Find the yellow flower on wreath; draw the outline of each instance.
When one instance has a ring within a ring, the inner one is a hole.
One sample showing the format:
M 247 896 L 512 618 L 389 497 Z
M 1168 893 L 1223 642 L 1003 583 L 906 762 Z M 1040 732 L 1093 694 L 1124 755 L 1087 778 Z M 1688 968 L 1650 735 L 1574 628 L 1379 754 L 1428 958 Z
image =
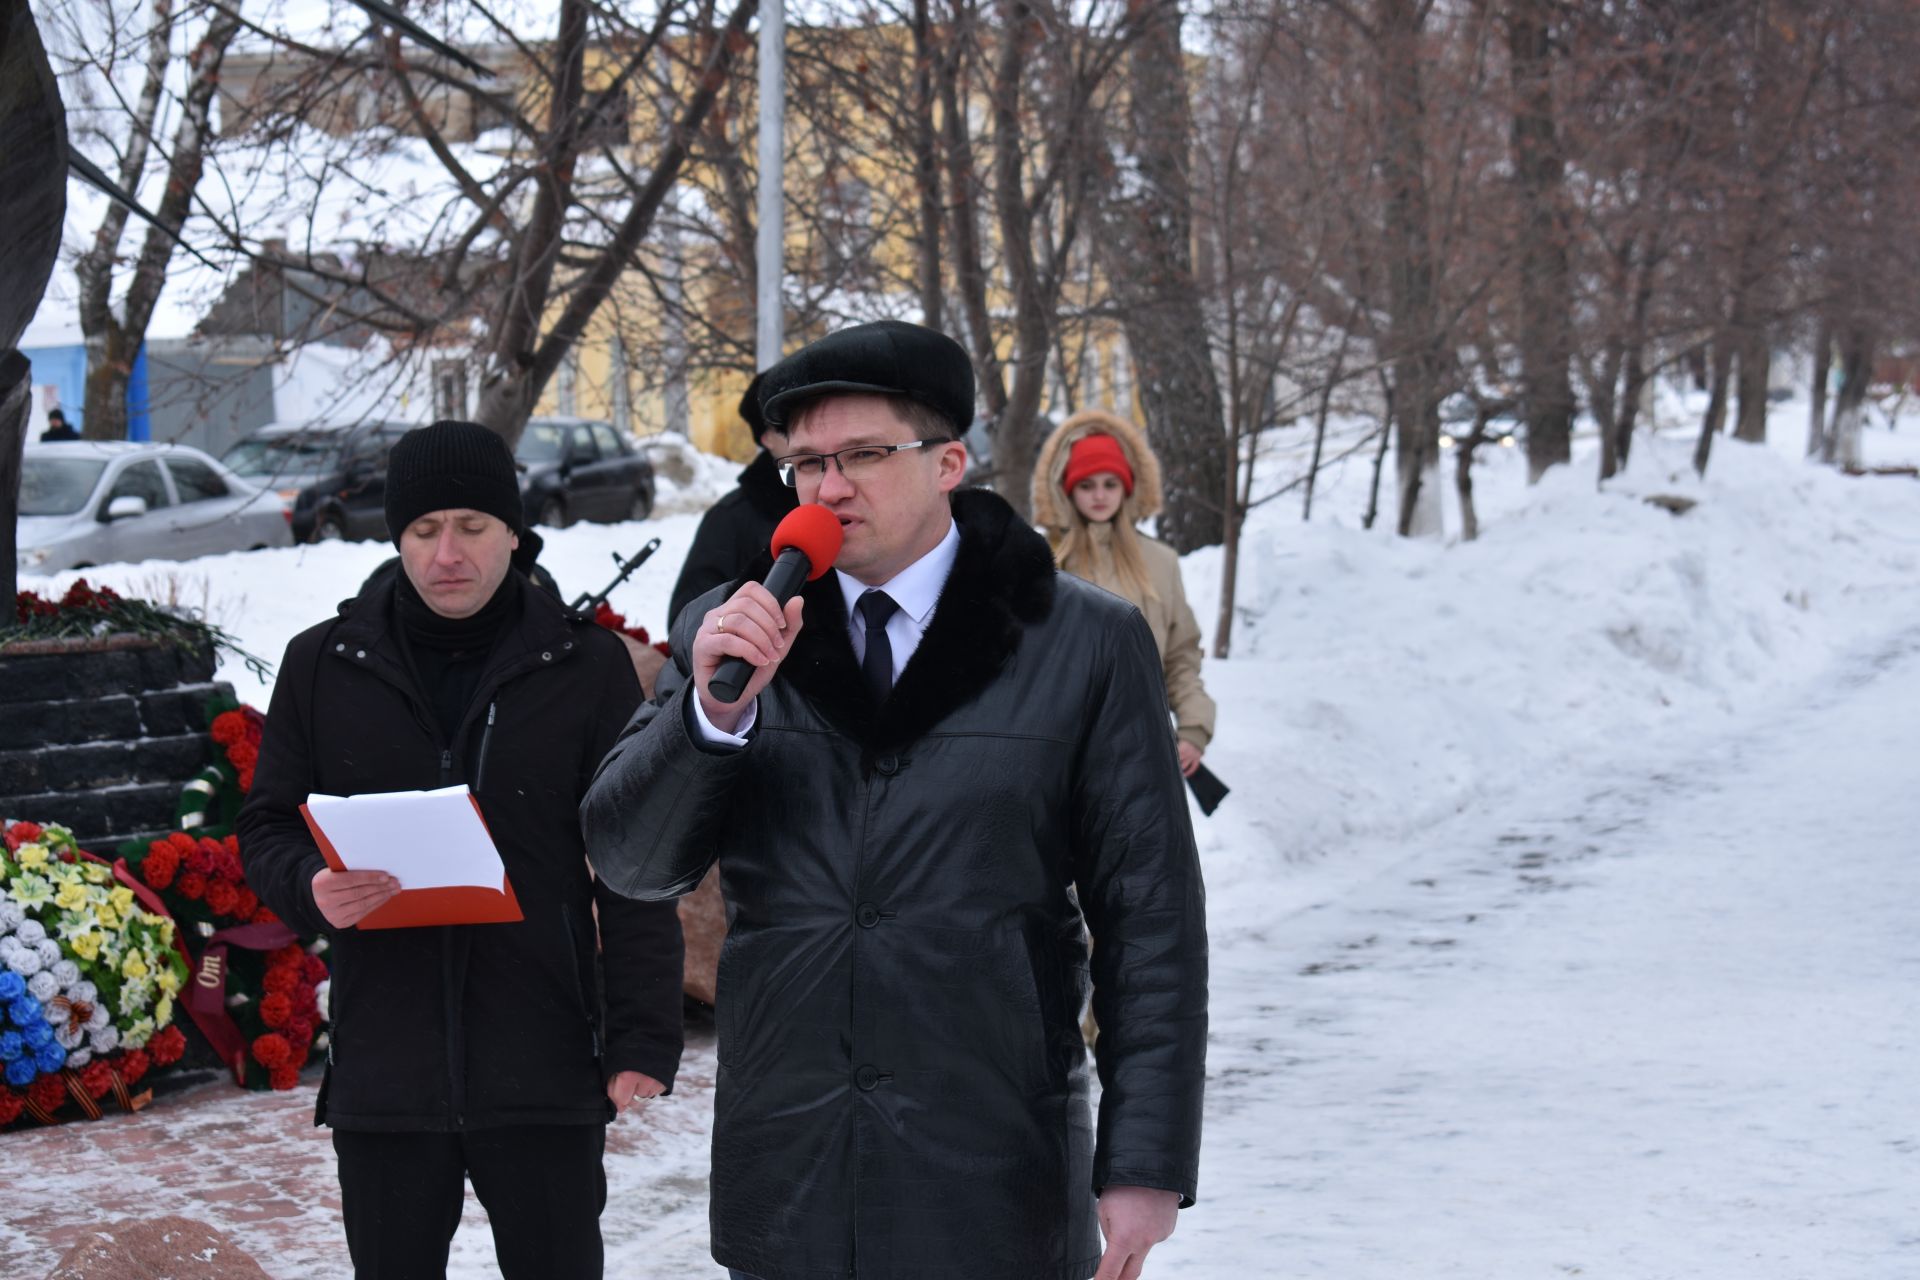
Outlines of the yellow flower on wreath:
M 130 916 L 135 902 L 135 895 L 131 889 L 121 884 L 108 892 L 107 897 L 109 905 L 120 914 Z
M 101 928 L 110 930 L 117 929 L 121 923 L 119 914 L 110 904 L 96 907 L 95 916 Z
M 36 842 L 29 842 L 21 845 L 14 855 L 14 859 L 22 868 L 35 869 L 46 866 L 49 860 L 49 854 L 44 845 Z
M 181 978 L 172 965 L 162 965 L 153 977 L 156 988 L 165 995 L 170 997 L 178 994 L 181 986 Z
M 157 1027 L 164 1027 L 172 1021 L 173 1013 L 174 999 L 172 995 L 163 993 L 156 1004 L 154 1010 L 154 1022 Z
M 136 947 L 128 952 L 120 967 L 120 972 L 124 978 L 135 979 L 148 976 L 151 971 L 141 950 Z
M 96 931 L 83 931 L 72 936 L 69 940 L 69 944 L 74 952 L 81 960 L 91 963 L 98 959 L 102 944 L 106 941 L 104 933 Z
M 79 863 L 80 875 L 89 883 L 95 885 L 103 885 L 111 881 L 112 875 L 110 868 L 98 863 L 90 862 Z
M 52 900 L 53 888 L 48 880 L 39 875 L 28 872 L 23 872 L 13 878 L 7 891 L 9 897 L 24 907 L 38 907 Z
M 54 904 L 62 910 L 77 910 L 86 904 L 86 893 L 83 886 L 68 882 L 61 885 L 54 895 Z

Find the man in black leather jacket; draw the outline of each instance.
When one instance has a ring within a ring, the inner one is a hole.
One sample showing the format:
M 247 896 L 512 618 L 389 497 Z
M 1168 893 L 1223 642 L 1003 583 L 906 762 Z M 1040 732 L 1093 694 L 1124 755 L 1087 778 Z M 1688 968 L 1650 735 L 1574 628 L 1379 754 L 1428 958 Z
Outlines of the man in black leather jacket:
M 589 856 L 602 880 L 621 894 L 654 900 L 688 892 L 717 858 L 732 925 L 721 960 L 711 1223 L 715 1259 L 754 1280 L 1080 1280 L 1129 1278 L 1195 1195 L 1207 1024 L 1203 889 L 1151 634 L 1134 606 L 1055 570 L 1046 543 L 994 494 L 956 491 L 967 461 L 956 427 L 972 417 L 972 368 L 957 343 L 921 327 L 885 321 L 831 335 L 769 370 L 762 398 L 769 421 L 790 428 L 785 462 L 801 500 L 827 506 L 846 534 L 836 565 L 783 609 L 756 579 L 708 592 L 677 618 L 667 692 L 641 709 L 607 758 L 581 809 Z M 1094 1052 L 1103 1090 L 1095 1129 L 1079 1017 L 1090 979 L 1101 1034 Z M 732 655 L 756 668 L 737 702 L 722 703 L 710 688 L 716 667 Z

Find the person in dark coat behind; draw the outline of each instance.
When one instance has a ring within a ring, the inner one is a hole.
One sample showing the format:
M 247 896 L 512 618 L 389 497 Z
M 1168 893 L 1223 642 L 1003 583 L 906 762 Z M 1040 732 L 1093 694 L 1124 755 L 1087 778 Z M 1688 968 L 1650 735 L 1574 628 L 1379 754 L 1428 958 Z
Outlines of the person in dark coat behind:
M 972 414 L 972 367 L 956 342 L 921 327 L 887 321 L 833 334 L 769 370 L 763 396 L 769 421 L 791 424 L 785 461 L 802 501 L 823 503 L 846 531 L 837 564 L 782 610 L 758 580 L 711 590 L 682 612 L 674 628 L 671 691 L 641 709 L 603 765 L 581 809 L 589 859 L 618 893 L 656 901 L 689 891 L 717 858 L 731 925 L 720 963 L 711 1214 L 713 1256 L 737 1276 L 769 1280 L 1081 1280 L 1132 1277 L 1196 1193 L 1207 1012 L 1203 889 L 1152 634 L 1133 605 L 1055 570 L 1047 543 L 995 494 L 955 491 L 967 466 L 957 427 Z M 1088 923 L 1101 944 L 1090 956 L 1102 1093 L 1096 1128 L 1079 1017 L 1089 986 Z M 731 655 L 756 667 L 737 702 L 721 703 L 711 688 L 717 665 Z
M 785 435 L 776 429 L 770 435 L 759 405 L 763 375 L 756 375 L 739 402 L 739 412 L 761 449 L 739 476 L 737 486 L 715 502 L 702 518 L 670 597 L 669 625 L 689 601 L 722 584 L 736 580 L 759 557 L 767 553 L 772 533 L 781 519 L 797 505 L 794 490 L 782 483 L 772 457 L 784 448 Z
M 488 1213 L 502 1275 L 512 1280 L 600 1277 L 605 1125 L 633 1100 L 669 1090 L 682 1052 L 680 928 L 673 907 L 625 900 L 591 879 L 576 814 L 595 767 L 642 696 L 621 642 L 508 568 L 522 511 L 511 458 L 499 436 L 473 424 L 444 422 L 406 434 L 392 450 L 385 506 L 401 555 L 401 572 L 374 580 L 334 618 L 294 637 L 279 670 L 254 783 L 236 823 L 248 884 L 290 925 L 330 936 L 332 1038 L 315 1121 L 333 1128 L 346 1233 L 357 1277 L 442 1277 L 468 1178 Z M 357 923 L 397 890 L 385 872 L 328 870 L 297 809 L 311 792 L 345 795 L 460 785 L 472 788 L 525 917 L 520 923 L 362 930 Z
M 68 423 L 63 411 L 58 408 L 53 408 L 48 411 L 48 425 L 39 438 L 42 443 L 68 442 L 79 441 L 83 436 Z

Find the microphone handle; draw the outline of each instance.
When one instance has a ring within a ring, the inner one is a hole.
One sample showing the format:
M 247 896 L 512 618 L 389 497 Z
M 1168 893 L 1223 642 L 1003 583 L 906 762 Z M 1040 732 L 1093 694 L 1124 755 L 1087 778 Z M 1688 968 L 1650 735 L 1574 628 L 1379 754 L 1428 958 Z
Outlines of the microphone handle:
M 781 552 L 764 581 L 765 586 L 782 609 L 804 587 L 811 569 L 809 558 L 796 547 L 788 547 Z M 756 669 L 749 661 L 739 657 L 728 657 L 717 669 L 709 685 L 709 690 L 721 703 L 729 705 L 738 701 Z

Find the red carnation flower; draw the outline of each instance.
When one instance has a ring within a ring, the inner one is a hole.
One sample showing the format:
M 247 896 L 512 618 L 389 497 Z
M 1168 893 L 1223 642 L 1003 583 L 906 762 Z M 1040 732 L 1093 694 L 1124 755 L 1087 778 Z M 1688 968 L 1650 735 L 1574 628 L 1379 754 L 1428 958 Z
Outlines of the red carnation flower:
M 251 923 L 280 923 L 280 917 L 267 906 L 262 905 L 254 912 Z
M 149 1056 L 144 1050 L 129 1050 L 120 1056 L 118 1063 L 120 1073 L 124 1081 L 130 1086 L 138 1082 L 149 1070 L 151 1064 Z
M 269 967 L 285 967 L 298 966 L 303 962 L 306 952 L 298 942 L 292 942 L 274 950 L 268 954 Z
M 186 1045 L 184 1036 L 178 1027 L 170 1025 L 154 1035 L 148 1043 L 147 1050 L 154 1064 L 161 1066 L 168 1066 L 178 1061 L 184 1053 Z
M 191 873 L 204 877 L 214 873 L 214 857 L 204 846 L 196 849 L 185 860 L 185 865 Z
M 154 847 L 156 851 L 143 860 L 140 867 L 141 876 L 149 886 L 156 890 L 165 890 L 173 884 L 177 870 L 177 857 L 169 846 L 157 843 Z
M 52 1112 L 58 1109 L 68 1096 L 62 1077 L 55 1074 L 47 1074 L 39 1077 L 27 1089 L 28 1098 L 46 1112 Z
M 257 1037 L 251 1045 L 252 1053 L 254 1059 L 270 1069 L 287 1065 L 292 1056 L 291 1047 L 283 1036 L 277 1033 L 270 1032 Z
M 271 1069 L 269 1073 L 269 1082 L 272 1089 L 279 1091 L 288 1091 L 297 1087 L 299 1080 L 299 1067 L 291 1064 Z
M 282 1033 L 296 1049 L 298 1057 L 303 1059 L 310 1050 L 316 1029 L 315 1023 L 308 1016 L 296 1016 L 290 1019 Z
M 246 735 L 245 717 L 236 709 L 224 712 L 217 716 L 212 723 L 210 732 L 215 741 L 226 747 L 245 739 Z
M 82 1086 L 92 1098 L 98 1099 L 106 1094 L 112 1087 L 112 1074 L 111 1069 L 105 1060 L 96 1059 L 83 1070 L 80 1078 Z
M 326 980 L 329 975 L 329 971 L 325 962 L 318 955 L 307 955 L 302 962 L 302 976 L 307 983 L 316 985 L 320 982 Z
M 269 993 L 262 998 L 259 1007 L 261 1019 L 270 1028 L 279 1029 L 285 1027 L 293 1013 L 293 1004 L 287 995 L 276 993 Z
M 174 832 L 167 837 L 167 842 L 175 849 L 178 856 L 183 858 L 192 853 L 198 846 L 197 840 L 192 836 L 184 832 Z
M 297 969 L 284 966 L 276 966 L 268 969 L 262 979 L 263 990 L 288 996 L 298 987 L 300 981 Z
M 212 911 L 219 915 L 234 915 L 239 901 L 239 891 L 227 880 L 214 880 L 207 884 L 205 899 Z
M 17 1120 L 24 1110 L 25 1100 L 0 1084 L 0 1128 L 4 1128 Z
M 16 851 L 21 844 L 40 840 L 44 833 L 43 828 L 37 824 L 23 821 L 14 823 L 7 830 L 4 837 L 6 846 L 9 852 Z
M 196 901 L 203 899 L 206 888 L 206 880 L 203 874 L 189 871 L 178 878 L 177 885 L 178 891 L 189 900 Z
M 243 921 L 250 921 L 254 919 L 259 908 L 259 901 L 256 894 L 251 889 L 241 888 L 237 892 L 237 900 L 232 913 L 235 917 Z

